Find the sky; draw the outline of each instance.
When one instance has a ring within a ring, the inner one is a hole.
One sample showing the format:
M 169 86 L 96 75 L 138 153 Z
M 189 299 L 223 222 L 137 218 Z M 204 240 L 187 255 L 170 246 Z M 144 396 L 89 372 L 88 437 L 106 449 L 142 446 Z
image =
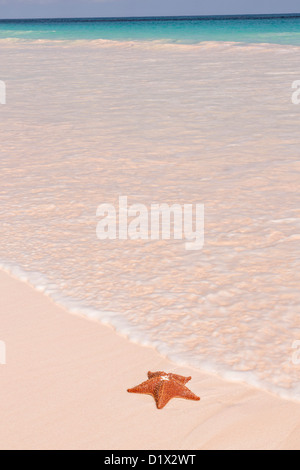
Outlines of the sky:
M 122 16 L 158 16 L 193 15 L 250 14 L 273 13 L 300 13 L 300 0 L 0 0 L 0 18 L 39 18 L 62 17 L 99 17 Z

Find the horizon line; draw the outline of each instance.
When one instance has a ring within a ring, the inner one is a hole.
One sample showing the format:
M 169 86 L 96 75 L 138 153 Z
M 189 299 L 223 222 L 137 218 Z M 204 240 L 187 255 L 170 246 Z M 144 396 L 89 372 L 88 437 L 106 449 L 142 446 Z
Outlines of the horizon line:
M 50 20 L 112 20 L 145 20 L 145 21 L 153 19 L 172 19 L 195 18 L 208 19 L 213 18 L 222 20 L 223 19 L 237 19 L 242 17 L 249 18 L 253 18 L 260 19 L 258 18 L 291 17 L 300 17 L 300 12 L 296 12 L 292 13 L 269 13 L 249 14 L 245 13 L 241 14 L 226 14 L 204 15 L 167 15 L 135 16 L 103 16 L 71 17 L 29 17 L 7 18 L 0 18 L 0 21 L 27 21 Z

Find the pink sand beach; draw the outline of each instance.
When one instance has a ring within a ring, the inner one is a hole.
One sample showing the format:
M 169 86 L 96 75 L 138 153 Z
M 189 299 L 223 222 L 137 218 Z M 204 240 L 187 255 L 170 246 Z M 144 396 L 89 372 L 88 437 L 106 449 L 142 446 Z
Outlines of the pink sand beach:
M 32 287 L 0 272 L 1 297 L 1 335 L 6 338 L 7 352 L 6 365 L 1 365 L 0 448 L 5 449 L 159 449 L 300 449 L 300 405 L 241 384 L 229 382 L 193 369 L 179 367 L 162 357 L 152 349 L 134 344 L 111 329 L 78 316 L 72 315 L 56 305 L 42 293 L 37 293 Z M 151 396 L 128 394 L 126 390 L 146 379 L 147 369 L 170 371 L 192 377 L 189 387 L 202 398 L 199 403 L 175 398 L 162 410 L 157 410 Z
M 0 449 L 300 449 L 300 392 L 297 347 L 300 343 L 299 310 L 300 301 L 299 280 L 299 108 L 292 101 L 292 83 L 299 78 L 299 46 L 205 42 L 194 46 L 153 42 L 1 40 L 1 78 L 6 84 L 6 104 L 1 104 L 0 313 Z M 205 205 L 204 246 L 197 250 L 186 250 L 186 239 L 98 239 L 99 204 L 116 207 L 120 197 L 127 197 L 130 204 L 149 209 L 152 204 Z M 157 410 L 152 396 L 127 394 L 127 389 L 146 380 L 148 370 L 169 372 L 193 377 L 188 386 L 202 401 L 171 400 L 163 410 Z

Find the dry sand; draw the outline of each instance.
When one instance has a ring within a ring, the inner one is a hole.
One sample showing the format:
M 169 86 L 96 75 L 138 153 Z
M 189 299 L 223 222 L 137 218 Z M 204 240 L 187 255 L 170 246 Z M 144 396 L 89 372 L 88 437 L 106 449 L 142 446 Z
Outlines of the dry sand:
M 5 365 L 0 365 L 1 400 L 0 411 L 0 449 L 166 449 L 300 449 L 300 404 L 284 400 L 265 392 L 240 384 L 227 382 L 216 377 L 187 368 L 181 368 L 162 357 L 154 350 L 137 345 L 118 335 L 110 328 L 71 314 L 53 303 L 50 299 L 27 284 L 19 281 L 0 271 L 0 340 L 5 341 L 7 357 Z M 147 370 L 163 370 L 193 376 L 189 386 L 193 392 L 201 396 L 201 402 L 174 399 L 162 410 L 157 410 L 151 396 L 127 394 L 126 389 L 145 380 Z

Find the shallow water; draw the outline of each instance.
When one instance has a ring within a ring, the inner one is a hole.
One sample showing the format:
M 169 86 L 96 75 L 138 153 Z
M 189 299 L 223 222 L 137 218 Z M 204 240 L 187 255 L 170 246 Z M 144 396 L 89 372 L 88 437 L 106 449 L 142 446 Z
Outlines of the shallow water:
M 101 41 L 23 42 L 1 41 L 1 78 L 7 84 L 7 104 L 0 106 L 1 129 L 0 256 L 2 264 L 70 308 L 110 323 L 133 340 L 153 346 L 176 362 L 216 372 L 226 377 L 246 381 L 290 398 L 300 399 L 299 375 L 300 366 L 292 363 L 293 342 L 300 339 L 299 311 L 300 233 L 299 185 L 300 181 L 299 136 L 300 107 L 291 103 L 292 81 L 300 79 L 299 47 L 268 45 L 245 45 L 211 42 L 196 46 Z M 205 204 L 205 245 L 202 251 L 185 251 L 183 240 L 149 241 L 101 241 L 96 238 L 97 205 L 106 202 L 117 206 L 119 195 L 127 195 L 129 203 Z

